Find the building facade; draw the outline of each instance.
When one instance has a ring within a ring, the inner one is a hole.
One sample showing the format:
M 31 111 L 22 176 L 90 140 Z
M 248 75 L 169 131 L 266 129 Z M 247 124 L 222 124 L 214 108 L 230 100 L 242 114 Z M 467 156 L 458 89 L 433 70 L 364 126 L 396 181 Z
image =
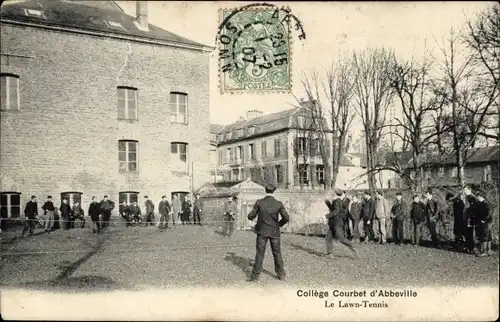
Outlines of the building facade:
M 128 16 L 111 2 L 40 1 L 2 3 L 1 20 L 1 110 L 0 170 L 3 213 L 7 212 L 9 216 L 20 216 L 20 209 L 32 194 L 38 196 L 40 205 L 47 195 L 52 195 L 57 203 L 59 198 L 67 197 L 70 201 L 81 201 L 86 208 L 92 197 L 107 195 L 116 202 L 137 200 L 143 205 L 143 196 L 147 195 L 156 202 L 164 195 L 179 192 L 186 194 L 210 180 L 209 157 L 209 48 L 149 24 L 147 18 L 147 2 L 137 2 L 137 18 Z
M 249 111 L 246 118 L 242 119 L 235 123 L 224 126 L 217 135 L 218 171 L 223 177 L 223 181 L 229 182 L 245 180 L 249 178 L 257 182 L 270 182 L 283 189 L 307 189 L 322 188 L 325 181 L 325 166 L 329 166 L 329 162 L 324 162 L 319 149 L 320 140 L 317 133 L 309 128 L 305 129 L 304 124 L 307 120 L 307 109 L 299 107 L 268 115 L 263 115 L 258 111 Z M 328 146 L 333 134 L 328 131 L 325 135 L 325 146 Z M 327 156 L 332 152 L 327 151 Z

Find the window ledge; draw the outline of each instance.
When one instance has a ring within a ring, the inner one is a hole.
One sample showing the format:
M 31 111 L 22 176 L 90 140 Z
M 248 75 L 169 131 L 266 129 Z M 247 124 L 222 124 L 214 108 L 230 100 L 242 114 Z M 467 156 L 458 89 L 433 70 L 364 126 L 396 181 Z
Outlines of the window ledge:
M 118 121 L 130 123 L 135 123 L 139 121 L 138 119 L 130 119 L 118 118 Z
M 125 175 L 131 175 L 135 176 L 139 175 L 139 172 L 137 171 L 131 172 L 133 171 L 119 171 L 120 174 Z
M 171 121 L 172 124 L 187 125 L 188 125 L 188 122 L 181 122 Z

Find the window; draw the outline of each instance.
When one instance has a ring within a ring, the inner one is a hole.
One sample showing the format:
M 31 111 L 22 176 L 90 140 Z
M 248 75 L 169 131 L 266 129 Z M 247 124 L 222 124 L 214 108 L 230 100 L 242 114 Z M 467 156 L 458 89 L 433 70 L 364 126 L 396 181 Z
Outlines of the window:
M 442 167 L 439 167 L 438 172 L 438 177 L 444 177 L 445 170 L 444 172 L 444 167 L 440 166 Z
M 82 199 L 82 193 L 80 192 L 65 192 L 61 193 L 61 204 L 63 199 L 64 199 L 68 200 L 68 204 L 70 205 L 71 209 L 75 203 L 78 202 L 83 209 L 83 207 L 81 203 Z
M 118 97 L 118 119 L 131 120 L 138 120 L 137 105 L 137 89 L 133 88 L 125 87 L 117 87 Z
M 15 192 L 2 192 L 0 196 L 0 200 L 1 218 L 17 218 L 21 217 L 21 193 Z M 24 212 L 22 216 L 24 218 Z
M 119 149 L 119 170 L 121 173 L 132 172 L 138 172 L 137 161 L 137 154 L 138 142 L 136 141 L 121 140 L 118 145 Z
M 280 143 L 280 139 L 278 138 L 276 139 L 274 139 L 274 155 L 275 157 L 279 157 L 280 156 L 281 148 Z
M 297 116 L 297 123 L 299 128 L 304 128 L 305 126 L 305 120 L 304 116 Z
M 255 132 L 255 127 L 251 126 L 253 127 L 249 127 L 248 129 L 248 133 L 249 135 L 253 135 Z
M 215 134 L 210 134 L 210 140 L 214 142 L 216 141 L 217 137 L 217 135 Z
M 0 74 L 0 89 L 1 93 L 0 95 L 1 99 L 0 106 L 1 110 L 20 110 L 19 80 L 19 76 L 12 74 Z
M 238 129 L 238 136 L 239 138 L 244 137 L 244 129 L 240 129 L 239 131 Z
M 188 124 L 187 110 L 188 111 L 187 101 L 188 99 L 187 94 L 183 93 L 175 92 L 171 92 L 170 95 L 171 122 L 175 123 L 179 123 Z
M 283 182 L 283 170 L 281 166 L 282 165 L 275 165 L 276 177 L 276 183 L 278 184 L 282 184 Z
M 324 165 L 316 165 L 316 178 L 318 183 L 320 184 L 324 184 L 325 180 L 324 175 Z
M 450 177 L 454 178 L 458 176 L 458 169 L 455 165 L 455 167 L 452 167 L 450 171 Z
M 319 140 L 318 138 L 314 138 L 311 143 L 310 150 L 310 155 L 314 157 L 315 156 L 319 155 Z
M 234 181 L 239 181 L 240 179 L 240 170 L 237 168 L 232 170 L 232 176 L 231 180 Z
M 299 184 L 307 184 L 309 183 L 308 176 L 308 165 L 306 164 L 300 164 L 299 167 Z
M 243 160 L 244 158 L 244 151 L 242 146 L 238 146 L 237 149 L 237 160 Z
M 484 169 L 484 180 L 485 182 L 489 182 L 492 181 L 492 178 L 491 165 L 486 165 Z
M 299 155 L 304 155 L 307 149 L 307 145 L 306 138 L 298 138 L 298 149 Z
M 116 29 L 121 29 L 125 30 L 125 29 L 121 23 L 113 21 L 105 21 L 107 25 L 111 28 Z
M 264 139 L 261 143 L 261 152 L 262 158 L 266 158 L 267 156 L 267 141 L 265 140 Z
M 249 153 L 248 158 L 249 160 L 253 160 L 255 159 L 254 150 L 254 144 L 252 143 L 250 144 L 249 145 Z
M 232 132 L 231 137 L 232 139 L 236 139 L 237 138 L 237 134 L 238 134 L 236 130 L 235 130 L 233 131 Z
M 130 205 L 131 204 L 134 202 L 138 202 L 138 198 L 139 192 L 133 192 L 127 191 L 129 192 L 119 192 L 119 204 L 121 204 L 124 202 L 125 202 Z
M 227 148 L 226 153 L 226 162 L 230 162 L 233 161 L 233 155 L 232 150 L 231 148 Z
M 32 9 L 24 9 L 25 13 L 26 16 L 35 17 L 37 18 L 46 19 L 46 17 L 43 12 L 43 11 Z
M 223 164 L 225 159 L 224 158 L 223 150 L 219 149 L 218 152 L 218 157 L 217 164 Z
M 177 142 L 172 142 L 171 145 L 171 153 L 173 166 L 175 170 L 175 171 L 179 171 L 183 172 L 187 171 L 188 159 L 188 145 L 187 143 Z
M 220 142 L 224 140 L 224 135 L 222 134 L 218 134 L 217 136 L 217 140 Z

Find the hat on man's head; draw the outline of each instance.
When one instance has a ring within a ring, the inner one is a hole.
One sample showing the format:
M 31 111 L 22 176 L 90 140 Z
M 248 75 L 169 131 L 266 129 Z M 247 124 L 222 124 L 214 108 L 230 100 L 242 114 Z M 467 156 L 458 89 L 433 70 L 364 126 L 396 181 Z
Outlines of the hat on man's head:
M 36 196 L 34 195 L 32 195 L 31 198 L 32 199 L 36 198 Z
M 145 194 L 144 198 L 148 198 L 147 194 L 146 196 Z
M 104 198 L 108 198 L 108 195 L 104 195 Z
M 50 196 L 47 196 L 47 199 L 52 199 L 52 196 L 48 195 Z
M 163 195 L 161 198 L 164 199 L 162 198 L 166 198 L 166 195 Z
M 402 192 L 401 191 L 397 191 L 399 192 L 396 192 L 396 196 L 402 196 Z
M 268 193 L 275 193 L 273 192 L 277 189 L 276 188 L 273 184 L 269 183 L 268 182 L 265 186 L 265 192 Z
M 337 196 L 341 196 L 343 192 L 341 189 L 335 188 L 335 190 L 334 191 Z

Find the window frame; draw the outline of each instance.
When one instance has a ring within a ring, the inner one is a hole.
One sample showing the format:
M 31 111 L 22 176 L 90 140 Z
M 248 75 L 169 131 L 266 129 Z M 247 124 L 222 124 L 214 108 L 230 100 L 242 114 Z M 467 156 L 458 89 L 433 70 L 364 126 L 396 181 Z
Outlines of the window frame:
M 139 142 L 135 140 L 119 140 L 118 142 L 119 166 L 119 173 L 139 173 L 138 163 L 139 147 Z M 135 143 L 135 161 L 130 161 L 129 157 L 130 159 L 131 150 L 129 147 L 130 142 L 131 143 Z M 121 152 L 125 152 L 125 161 L 120 160 L 120 154 Z M 120 143 L 121 143 L 124 142 L 125 144 L 125 151 L 121 151 L 120 148 Z M 131 171 L 130 168 L 130 164 L 133 164 L 131 163 L 135 163 L 135 171 Z M 126 170 L 122 170 L 122 169 L 121 165 L 123 161 L 127 166 L 126 165 Z
M 248 160 L 250 161 L 254 161 L 256 159 L 255 156 L 255 145 L 252 141 L 252 143 L 249 143 L 249 146 L 248 151 L 249 149 L 248 156 Z
M 188 124 L 189 109 L 188 111 L 189 104 L 188 99 L 189 99 L 188 94 L 184 92 L 172 91 L 169 94 L 169 110 L 171 114 L 171 115 L 170 119 L 171 123 L 182 124 Z M 180 111 L 180 106 L 181 106 L 180 102 L 179 97 L 184 97 L 185 99 L 185 107 L 184 120 L 179 121 L 179 118 L 181 114 Z M 173 94 L 176 99 L 174 103 L 172 100 L 172 98 Z M 174 114 L 173 108 L 174 104 L 176 109 Z
M 189 159 L 189 144 L 186 142 L 176 141 L 172 141 L 170 144 L 170 151 L 172 164 L 174 167 L 174 171 L 179 171 L 186 172 L 188 171 Z M 185 146 L 185 151 L 183 154 L 181 151 L 181 146 Z M 174 153 L 172 150 L 173 146 L 176 146 L 177 152 Z M 185 164 L 185 168 L 181 169 L 181 165 L 177 168 L 175 165 L 180 165 Z M 184 162 L 181 158 L 181 154 L 182 155 L 185 154 L 185 158 Z
M 315 171 L 316 179 L 319 184 L 324 184 L 325 182 L 325 166 L 323 165 L 317 164 L 316 167 Z M 322 177 L 322 179 L 319 178 Z
M 65 192 L 61 192 L 60 195 L 61 199 L 61 203 L 62 205 L 62 201 L 67 195 L 68 197 L 68 203 L 70 206 L 72 209 L 77 200 L 78 202 L 79 202 L 81 207 L 83 208 L 82 201 L 83 192 L 73 191 L 67 191 Z M 75 199 L 75 195 L 79 197 L 77 199 L 76 201 Z
M 0 215 L 2 219 L 11 218 L 24 218 L 24 213 L 22 210 L 22 204 L 21 199 L 22 193 L 14 191 L 6 191 L 0 193 Z M 12 196 L 17 196 L 19 201 L 17 206 L 12 204 Z M 12 209 L 16 207 L 18 208 L 18 216 L 12 216 L 13 212 L 12 211 Z M 6 201 L 7 201 L 5 205 L 2 205 L 1 200 L 4 196 L 6 197 Z M 5 207 L 7 209 L 5 214 L 7 215 L 5 217 L 1 216 L 3 214 L 3 210 L 1 210 Z
M 274 157 L 280 157 L 281 155 L 281 140 L 279 138 L 275 138 L 274 141 Z
M 278 184 L 282 184 L 284 183 L 283 166 L 279 164 L 278 164 L 274 166 L 275 172 L 276 183 Z
M 261 141 L 261 153 L 262 159 L 267 158 L 267 139 L 266 141 L 265 139 Z
M 140 192 L 134 191 L 120 191 L 118 194 L 118 202 L 120 206 L 123 202 L 123 198 L 122 197 L 123 195 L 127 195 L 126 196 L 127 205 L 131 205 L 133 201 L 132 200 L 130 197 L 132 195 L 136 195 L 137 199 L 137 203 L 139 204 L 139 196 Z
M 134 121 L 138 121 L 139 117 L 138 116 L 138 89 L 133 87 L 123 86 L 118 86 L 117 89 L 117 112 L 118 120 Z M 129 115 L 130 114 L 129 103 L 129 92 L 133 92 L 134 94 L 135 110 L 135 116 L 131 118 Z M 120 91 L 123 90 L 124 92 L 123 100 L 124 102 L 124 106 L 123 110 L 124 110 L 125 117 L 120 117 L 120 109 L 121 111 L 120 102 L 121 98 L 120 97 Z
M 1 111 L 19 111 L 20 109 L 20 76 L 15 74 L 9 73 L 0 73 L 0 79 L 5 79 L 5 103 L 0 106 Z M 12 79 L 16 79 L 16 84 L 15 91 L 17 95 L 16 106 L 15 108 L 10 107 L 12 106 L 10 98 L 12 93 L 11 92 L 11 85 L 10 83 Z M 4 86 L 0 86 L 1 87 L 3 88 Z
M 309 165 L 307 164 L 299 164 L 299 169 L 298 173 L 299 177 L 299 186 L 300 184 L 304 185 L 308 185 L 310 180 L 309 175 Z M 302 175 L 305 174 L 305 177 Z M 301 179 L 305 179 L 304 181 Z

